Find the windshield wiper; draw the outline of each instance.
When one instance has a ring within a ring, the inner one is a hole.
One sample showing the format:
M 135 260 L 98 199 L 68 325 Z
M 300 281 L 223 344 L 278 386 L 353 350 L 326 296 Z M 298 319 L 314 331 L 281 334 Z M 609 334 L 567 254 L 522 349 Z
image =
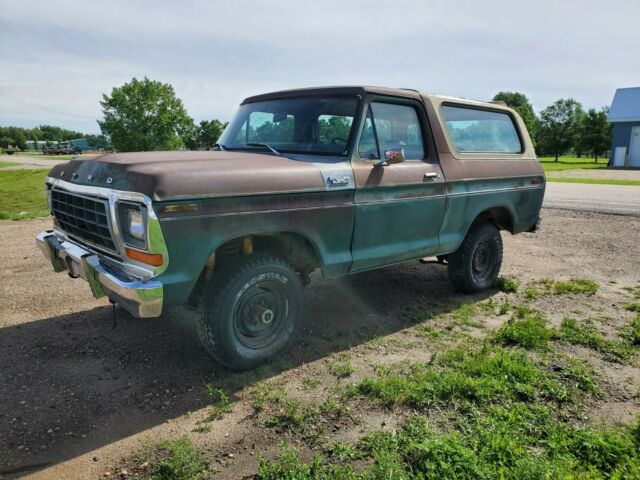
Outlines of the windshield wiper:
M 281 157 L 282 153 L 270 145 L 266 143 L 258 143 L 252 142 L 250 143 L 246 143 L 246 145 L 251 146 L 255 146 L 264 147 L 270 150 L 275 154 Z
M 227 148 L 223 145 L 219 143 L 215 143 L 214 145 L 213 143 L 213 148 L 217 148 L 216 147 L 221 151 L 225 151 L 226 149 Z

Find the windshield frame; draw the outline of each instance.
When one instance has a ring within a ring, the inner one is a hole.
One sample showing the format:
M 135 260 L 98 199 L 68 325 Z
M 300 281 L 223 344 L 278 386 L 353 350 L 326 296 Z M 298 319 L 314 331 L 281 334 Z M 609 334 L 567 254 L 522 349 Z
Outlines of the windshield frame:
M 362 95 L 353 93 L 319 94 L 302 93 L 293 97 L 289 95 L 246 103 L 243 102 L 238 108 L 234 116 L 225 129 L 218 140 L 223 148 L 230 151 L 265 152 L 270 154 L 272 153 L 268 148 L 260 146 L 253 146 L 247 145 L 243 146 L 227 145 L 224 141 L 224 137 L 228 130 L 236 118 L 240 109 L 245 106 L 255 104 L 276 101 L 296 100 L 313 98 L 324 99 L 356 99 L 355 111 L 351 125 L 349 136 L 344 150 L 338 153 L 334 152 L 330 152 L 290 149 L 282 146 L 276 143 L 274 145 L 281 154 L 338 157 L 351 157 L 359 132 L 358 132 L 362 115 L 364 102 Z M 273 142 L 268 142 L 270 146 Z

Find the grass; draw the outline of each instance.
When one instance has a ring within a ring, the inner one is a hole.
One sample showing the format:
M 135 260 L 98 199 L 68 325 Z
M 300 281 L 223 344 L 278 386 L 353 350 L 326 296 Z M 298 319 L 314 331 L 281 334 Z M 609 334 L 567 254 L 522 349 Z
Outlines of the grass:
M 35 170 L 26 170 L 0 171 L 0 219 L 21 219 L 48 216 L 49 212 L 47 206 L 45 188 L 45 180 L 48 170 L 46 169 L 39 169 Z
M 154 448 L 154 458 L 149 462 L 150 466 L 147 470 L 136 477 L 157 480 L 203 480 L 209 477 L 209 472 L 208 463 L 204 458 L 200 451 L 195 447 L 187 437 L 182 437 L 174 441 L 162 443 Z
M 499 277 L 497 280 L 497 287 L 502 291 L 506 293 L 516 293 L 519 287 L 519 283 L 516 280 Z
M 621 341 L 607 339 L 597 331 L 591 320 L 578 321 L 572 318 L 565 318 L 562 322 L 560 329 L 561 339 L 569 343 L 586 347 L 598 351 L 607 359 L 618 362 L 623 362 L 628 360 L 633 353 L 632 345 L 627 344 Z
M 547 322 L 540 312 L 536 311 L 519 316 L 517 313 L 497 331 L 494 337 L 495 341 L 507 345 L 517 345 L 527 349 L 547 350 L 549 341 L 555 336 L 554 331 L 547 326 Z
M 332 364 L 330 370 L 333 375 L 338 378 L 346 378 L 350 376 L 354 372 L 354 368 L 350 362 L 345 362 L 343 363 L 336 363 Z
M 640 302 L 632 302 L 625 305 L 625 309 L 632 312 L 636 312 L 640 313 Z
M 599 286 L 595 281 L 582 278 L 577 277 L 564 281 L 559 281 L 547 279 L 538 280 L 532 283 L 525 293 L 528 300 L 534 299 L 541 295 L 546 294 L 560 295 L 569 294 L 593 294 L 597 293 Z
M 640 180 L 616 179 L 595 179 L 583 178 L 561 177 L 547 177 L 546 182 L 567 183 L 594 184 L 613 185 L 619 185 L 640 186 Z
M 584 169 L 605 168 L 607 167 L 608 159 L 599 159 L 599 163 L 595 163 L 594 160 L 587 157 L 580 158 L 571 156 L 560 156 L 558 162 L 555 162 L 555 157 L 537 157 L 546 172 L 576 169 Z
M 9 167 L 19 165 L 19 163 L 11 162 L 0 161 L 0 168 Z

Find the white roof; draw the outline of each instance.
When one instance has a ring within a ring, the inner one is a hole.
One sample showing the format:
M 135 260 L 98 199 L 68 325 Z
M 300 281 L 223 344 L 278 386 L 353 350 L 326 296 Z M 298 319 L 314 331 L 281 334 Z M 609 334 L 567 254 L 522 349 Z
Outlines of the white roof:
M 609 122 L 631 122 L 640 121 L 640 87 L 633 87 L 629 88 L 621 88 L 616 90 L 607 118 Z

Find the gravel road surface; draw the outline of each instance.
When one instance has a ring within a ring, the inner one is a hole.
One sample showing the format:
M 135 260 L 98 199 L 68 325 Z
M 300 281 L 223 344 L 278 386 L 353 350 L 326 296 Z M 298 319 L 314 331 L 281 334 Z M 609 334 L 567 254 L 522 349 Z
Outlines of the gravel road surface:
M 263 379 L 286 375 L 288 380 L 317 369 L 326 370 L 326 357 L 357 348 L 376 338 L 384 338 L 408 327 L 401 313 L 418 300 L 436 299 L 453 309 L 463 303 L 489 298 L 500 293 L 491 291 L 474 296 L 456 295 L 448 282 L 445 267 L 412 262 L 363 274 L 338 282 L 315 277 L 305 292 L 307 309 L 298 342 L 278 360 L 254 372 L 232 373 L 209 359 L 199 345 L 191 312 L 176 307 L 157 319 L 134 319 L 121 312 L 117 328 L 113 328 L 110 304 L 104 299 L 93 300 L 87 283 L 54 273 L 34 244 L 34 234 L 50 226 L 50 219 L 14 222 L 0 221 L 0 249 L 3 253 L 0 280 L 0 478 L 84 479 L 102 477 L 109 467 L 147 443 L 192 433 L 195 419 L 209 404 L 203 386 L 206 382 L 224 387 L 233 399 L 244 398 L 246 388 Z M 581 276 L 597 280 L 602 288 L 596 301 L 609 306 L 623 302 L 623 287 L 640 283 L 640 257 L 636 240 L 640 237 L 640 218 L 548 209 L 543 211 L 542 230 L 534 234 L 503 235 L 506 246 L 502 273 L 524 283 L 533 279 Z M 223 478 L 238 478 L 256 471 L 257 459 L 239 446 L 249 434 L 256 452 L 277 449 L 278 438 L 251 427 L 251 400 L 242 401 L 203 438 L 214 452 L 238 452 Z M 623 413 L 638 410 L 637 400 L 631 394 L 616 403 Z M 376 363 L 375 351 L 362 348 L 358 360 Z M 574 309 L 569 298 L 558 301 L 554 308 Z M 638 372 L 611 370 L 618 375 L 638 376 Z M 605 404 L 603 410 L 619 413 Z

